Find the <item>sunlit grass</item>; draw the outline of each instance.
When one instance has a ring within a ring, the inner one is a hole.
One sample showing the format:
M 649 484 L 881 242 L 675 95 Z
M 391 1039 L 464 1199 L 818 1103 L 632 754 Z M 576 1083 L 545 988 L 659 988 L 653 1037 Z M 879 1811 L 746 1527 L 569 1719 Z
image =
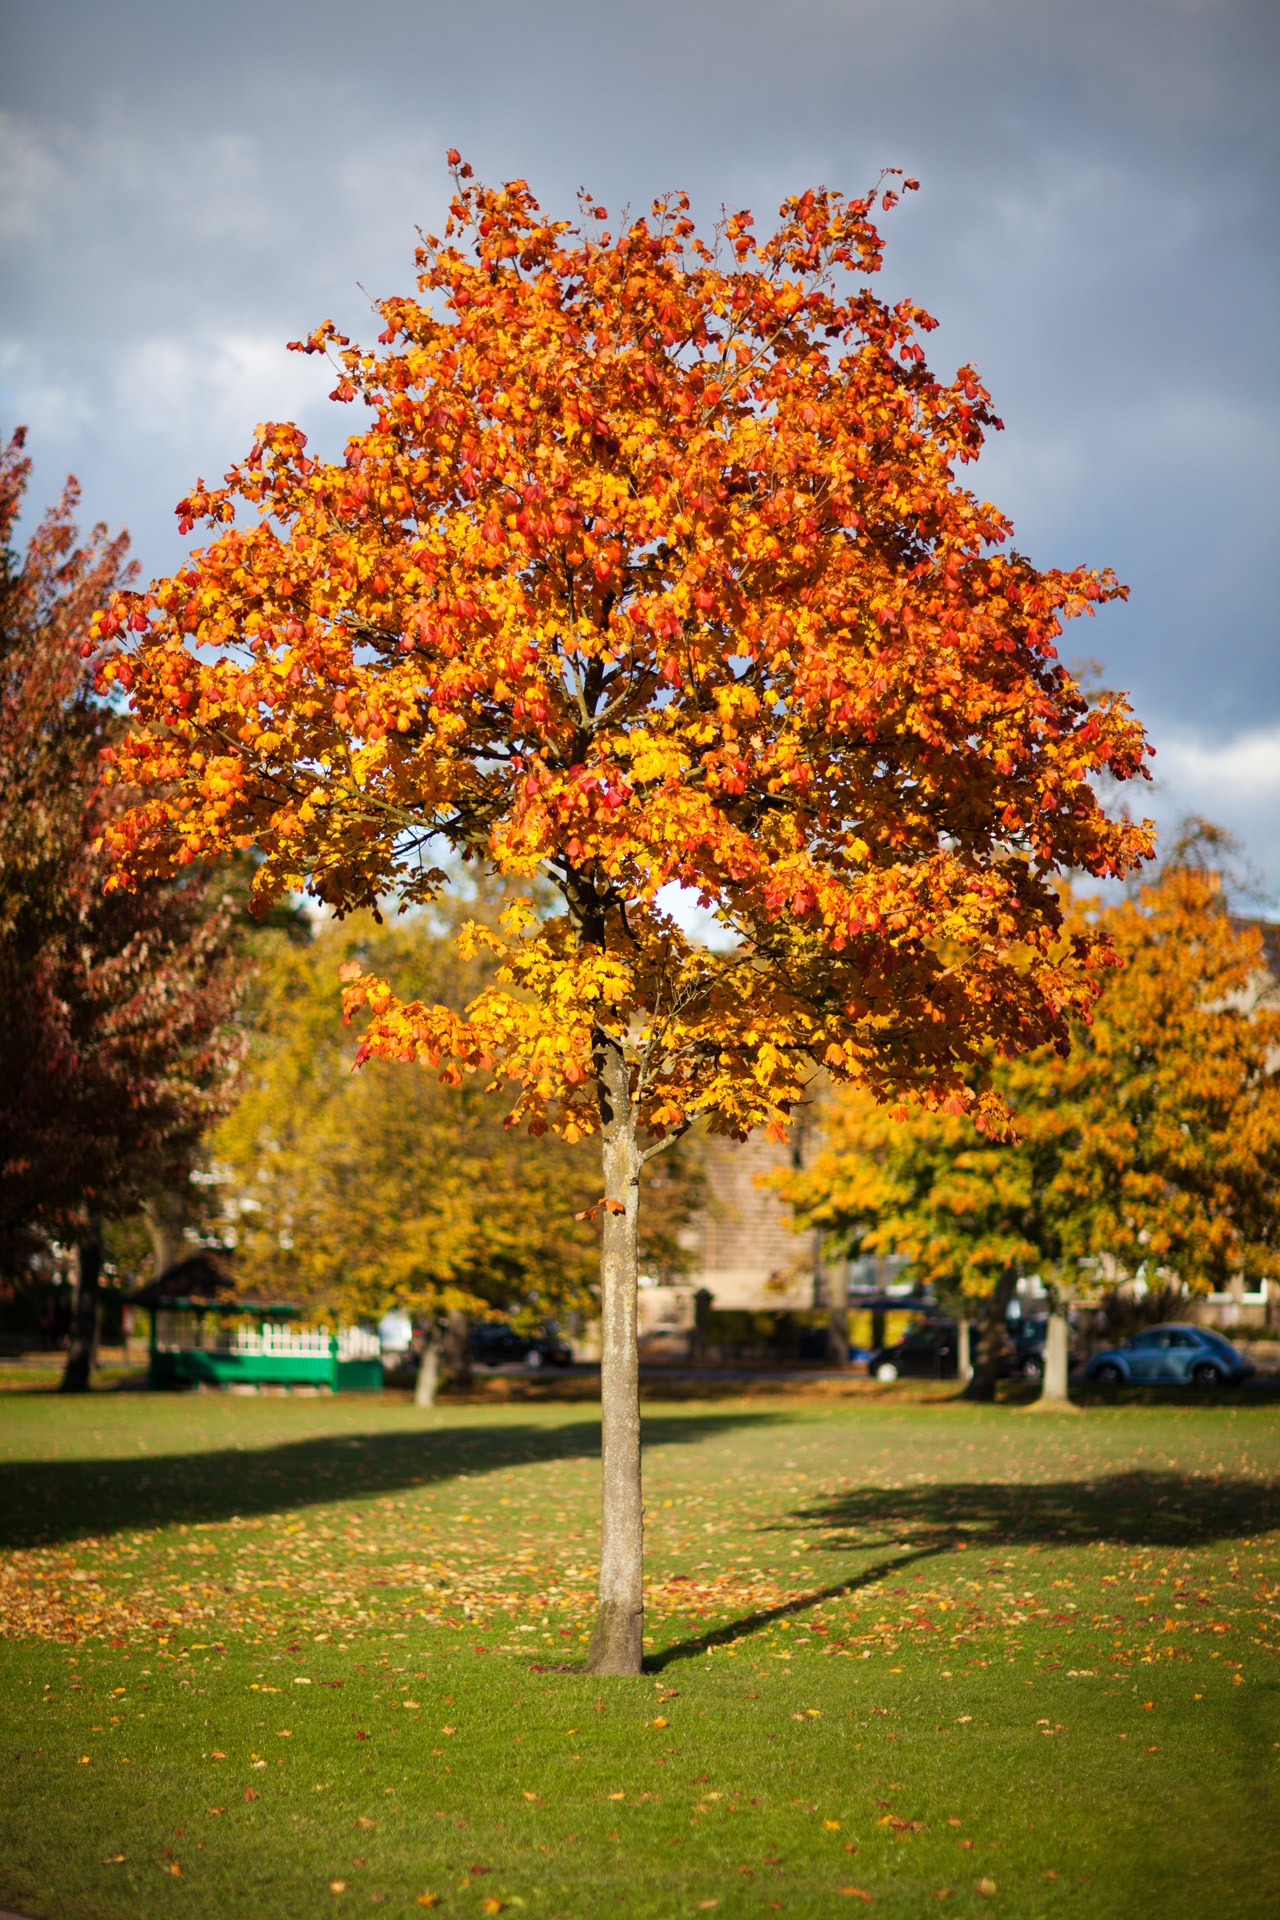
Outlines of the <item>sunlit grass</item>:
M 82 1403 L 25 1395 L 0 1401 L 0 1482 L 9 1782 L 0 1812 L 0 1890 L 30 1915 L 205 1915 L 263 1920 L 382 1906 L 480 1915 L 487 1900 L 529 1915 L 824 1914 L 866 1896 L 893 1916 L 945 1910 L 1088 1915 L 1269 1915 L 1278 1898 L 1280 1423 L 1267 1407 L 1119 1407 L 1057 1421 L 959 1405 L 722 1403 L 648 1408 L 649 1670 L 640 1681 L 594 1681 L 579 1670 L 594 1578 L 597 1424 L 580 1405 L 413 1410 L 402 1403 L 97 1396 Z

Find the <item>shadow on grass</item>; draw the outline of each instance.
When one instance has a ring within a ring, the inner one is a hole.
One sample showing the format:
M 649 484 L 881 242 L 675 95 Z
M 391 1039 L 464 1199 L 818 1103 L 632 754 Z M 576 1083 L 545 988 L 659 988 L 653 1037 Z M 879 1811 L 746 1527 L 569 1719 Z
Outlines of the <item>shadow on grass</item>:
M 851 1575 L 824 1583 L 788 1601 L 677 1642 L 645 1660 L 652 1671 L 737 1640 L 769 1623 L 900 1575 L 917 1563 L 957 1549 L 977 1553 L 973 1566 L 1013 1548 L 1103 1546 L 1176 1549 L 1204 1547 L 1280 1528 L 1280 1481 L 1133 1470 L 1088 1479 L 1044 1482 L 953 1482 L 924 1487 L 855 1490 L 789 1513 L 772 1530 L 792 1536 L 804 1528 L 820 1534 L 808 1553 L 842 1559 L 873 1552 L 878 1558 Z
M 140 1458 L 0 1463 L 0 1548 L 45 1545 L 132 1528 L 151 1530 L 172 1523 L 206 1523 L 299 1509 L 344 1498 L 364 1498 L 493 1473 L 509 1467 L 600 1456 L 599 1419 L 582 1419 L 548 1428 L 531 1424 L 487 1428 L 443 1426 L 421 1431 L 323 1436 L 266 1448 L 223 1449 Z M 739 1411 L 704 1415 L 647 1415 L 644 1425 L 645 1447 L 689 1445 L 724 1434 L 728 1428 L 769 1424 L 787 1417 L 776 1413 Z

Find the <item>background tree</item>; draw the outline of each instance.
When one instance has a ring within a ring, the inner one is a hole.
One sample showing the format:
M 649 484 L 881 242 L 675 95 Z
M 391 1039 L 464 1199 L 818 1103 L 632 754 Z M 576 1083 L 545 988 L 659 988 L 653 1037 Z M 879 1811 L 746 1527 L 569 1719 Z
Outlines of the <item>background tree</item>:
M 609 233 L 606 210 L 583 196 L 581 227 L 545 220 L 523 181 L 488 191 L 461 168 L 446 234 L 421 246 L 419 296 L 384 300 L 378 349 L 353 348 L 326 322 L 304 348 L 337 352 L 337 401 L 362 400 L 374 416 L 337 463 L 314 459 L 296 426 L 269 423 L 221 489 L 198 484 L 179 510 L 220 530 L 211 546 L 145 594 L 114 597 L 96 629 L 120 646 L 103 679 L 130 689 L 137 722 L 120 771 L 151 791 L 115 836 L 136 881 L 251 837 L 262 851 L 260 898 L 305 885 L 340 909 L 432 900 L 445 881 L 439 846 L 505 874 L 540 875 L 559 897 L 555 913 L 517 901 L 497 928 L 463 928 L 460 954 L 493 953 L 498 973 L 460 1015 L 348 969 L 347 1012 L 371 1012 L 359 1056 L 425 1061 L 450 1080 L 514 1086 L 511 1123 L 602 1139 L 602 1526 L 600 1609 L 587 1660 L 592 1671 L 637 1673 L 642 1648 L 641 1500 L 635 1285 L 640 1167 L 700 1116 L 721 1133 L 783 1128 L 817 1067 L 889 1099 L 907 1090 L 1002 1126 L 999 1098 L 973 1078 L 991 1042 L 1015 1050 L 1056 1038 L 1091 997 L 1099 943 L 1087 928 L 1065 939 L 1052 877 L 1057 865 L 1121 874 L 1149 852 L 1149 831 L 1105 816 L 1087 783 L 1096 768 L 1138 774 L 1146 744 L 1122 699 L 1087 707 L 1054 653 L 1062 621 L 1122 592 L 1110 574 L 1041 572 L 1006 545 L 1009 523 L 954 479 L 996 421 L 972 368 L 944 383 L 927 371 L 919 335 L 936 324 L 915 304 L 877 301 L 864 279 L 881 265 L 873 202 L 817 190 L 786 201 L 773 237 L 758 242 L 744 212 L 700 242 L 680 195 Z M 659 901 L 669 882 L 694 890 L 721 924 L 724 946 L 694 943 Z
M 72 480 L 19 559 L 9 544 L 30 468 L 19 433 L 0 457 L 0 1067 L 6 1094 L 0 1109 L 0 1238 L 11 1263 L 41 1234 L 73 1242 L 78 1248 L 78 1282 L 64 1388 L 87 1387 L 96 1334 L 104 1216 L 134 1210 L 149 1191 L 186 1176 L 202 1131 L 219 1109 L 238 1048 L 230 1021 L 238 986 L 229 959 L 229 914 L 207 874 L 192 867 L 181 880 L 147 880 L 134 893 L 104 891 L 113 863 L 100 838 L 130 797 L 121 788 L 105 789 L 102 774 L 120 723 L 96 694 L 84 658 L 91 611 L 115 585 L 127 580 L 125 535 L 109 541 L 102 526 L 80 547 L 72 518 L 78 493 Z
M 1068 1305 L 1101 1255 L 1122 1273 L 1172 1274 L 1195 1293 L 1223 1286 L 1235 1273 L 1280 1274 L 1280 1006 L 1258 927 L 1232 918 L 1214 858 L 1222 836 L 1198 823 L 1176 842 L 1156 881 L 1120 903 L 1072 902 L 1069 925 L 1096 927 L 1110 936 L 1118 962 L 1089 1018 L 1074 1024 L 1069 1054 L 1046 1048 L 991 1063 L 992 1079 L 1017 1129 L 999 1140 L 981 1135 L 966 1117 L 919 1111 L 900 1125 L 854 1089 L 837 1095 L 829 1109 L 827 1144 L 808 1169 L 780 1180 L 802 1226 L 822 1225 L 870 1251 L 908 1253 L 921 1277 L 988 1305 L 991 1340 L 1001 1331 L 1012 1277 L 1022 1269 L 1039 1272 L 1052 1301 L 1043 1389 L 1046 1401 L 1067 1401 Z M 979 1367 L 976 1390 L 985 1397 L 994 1391 L 994 1367 Z
M 335 1019 L 334 983 L 339 966 L 355 960 L 392 973 L 408 988 L 461 1011 L 484 982 L 486 955 L 464 963 L 448 933 L 419 914 L 388 929 L 363 913 L 326 927 L 304 948 L 277 938 L 260 958 L 253 993 L 253 1033 L 241 1098 L 209 1138 L 208 1153 L 237 1242 L 237 1283 L 357 1319 L 378 1317 L 393 1306 L 408 1310 L 429 1326 L 425 1365 L 431 1378 L 436 1330 L 447 1315 L 517 1310 L 533 1321 L 576 1307 L 596 1311 L 590 1283 L 599 1261 L 598 1232 L 573 1217 L 590 1206 L 598 1185 L 583 1160 L 552 1135 L 538 1142 L 503 1127 L 501 1108 L 471 1080 L 454 1089 L 432 1074 L 373 1062 L 358 1076 L 351 1071 L 357 1045 Z

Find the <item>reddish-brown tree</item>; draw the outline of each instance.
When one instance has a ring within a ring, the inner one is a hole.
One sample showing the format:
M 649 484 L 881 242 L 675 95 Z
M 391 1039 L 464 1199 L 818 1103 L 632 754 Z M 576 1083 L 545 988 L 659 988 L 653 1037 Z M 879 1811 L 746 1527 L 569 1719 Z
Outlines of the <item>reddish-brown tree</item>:
M 561 910 L 516 906 L 501 929 L 463 933 L 497 952 L 500 973 L 464 1013 L 397 1000 L 389 983 L 348 974 L 347 1010 L 371 1010 L 364 1049 L 513 1087 L 512 1121 L 602 1139 L 603 1532 L 593 1671 L 637 1672 L 641 1661 L 641 1499 L 635 1301 L 639 1169 L 698 1115 L 725 1133 L 783 1127 L 818 1067 L 890 1099 L 906 1090 L 1002 1124 L 999 1099 L 967 1078 L 991 1042 L 1015 1050 L 1063 1036 L 1102 955 L 1089 933 L 1063 939 L 1054 869 L 1124 873 L 1149 852 L 1147 829 L 1107 818 L 1087 782 L 1101 766 L 1126 779 L 1143 769 L 1144 737 L 1120 698 L 1089 708 L 1054 653 L 1062 621 L 1122 592 L 1110 574 L 1041 572 L 1008 547 L 1009 523 L 955 479 L 996 421 L 973 369 L 940 381 L 925 366 L 923 309 L 878 301 L 867 282 L 882 260 L 873 204 L 818 190 L 787 201 L 768 240 L 740 213 L 701 243 L 679 195 L 610 234 L 605 209 L 584 198 L 581 228 L 545 219 L 523 181 L 487 191 L 453 157 L 458 187 L 445 237 L 422 245 L 418 296 L 384 300 L 378 348 L 354 348 L 326 322 L 304 347 L 337 354 L 336 401 L 362 400 L 374 416 L 334 464 L 313 458 L 296 426 L 269 423 L 221 489 L 198 484 L 179 511 L 219 530 L 212 545 L 146 594 L 113 598 L 97 625 L 120 649 L 103 674 L 131 691 L 136 721 L 120 770 L 152 793 L 117 836 L 137 880 L 251 839 L 262 850 L 261 897 L 304 885 L 339 908 L 432 897 L 445 881 L 434 848 L 549 881 Z M 722 925 L 722 949 L 692 942 L 658 902 L 668 882 L 693 889 Z
M 113 863 L 101 836 L 130 796 L 104 784 L 104 759 L 121 724 L 97 694 L 83 655 L 92 609 L 127 579 L 125 535 L 110 540 L 100 526 L 81 547 L 74 527 L 75 482 L 40 524 L 20 561 L 9 545 L 29 470 L 18 434 L 0 457 L 0 1068 L 6 1095 L 0 1106 L 0 1241 L 13 1257 L 34 1232 L 76 1243 L 80 1277 L 64 1386 L 77 1391 L 87 1385 L 96 1329 L 102 1218 L 134 1209 L 147 1194 L 188 1174 L 203 1126 L 220 1108 L 239 1046 L 230 1018 L 237 992 L 237 970 L 230 958 L 231 914 L 204 869 L 178 882 L 150 881 L 133 893 L 106 889 Z

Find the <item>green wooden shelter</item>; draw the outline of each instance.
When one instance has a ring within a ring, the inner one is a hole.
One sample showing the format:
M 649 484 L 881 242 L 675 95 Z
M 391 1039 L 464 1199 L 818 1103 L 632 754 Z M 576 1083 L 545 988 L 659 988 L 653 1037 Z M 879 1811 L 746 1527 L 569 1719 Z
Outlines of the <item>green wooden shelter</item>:
M 175 1389 L 196 1386 L 309 1387 L 340 1391 L 379 1391 L 384 1377 L 377 1335 L 358 1328 L 299 1328 L 300 1309 L 290 1303 L 233 1293 L 226 1263 L 215 1254 L 199 1252 L 175 1264 L 155 1281 L 132 1296 L 130 1304 L 150 1313 L 149 1384 L 154 1388 Z

